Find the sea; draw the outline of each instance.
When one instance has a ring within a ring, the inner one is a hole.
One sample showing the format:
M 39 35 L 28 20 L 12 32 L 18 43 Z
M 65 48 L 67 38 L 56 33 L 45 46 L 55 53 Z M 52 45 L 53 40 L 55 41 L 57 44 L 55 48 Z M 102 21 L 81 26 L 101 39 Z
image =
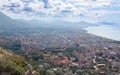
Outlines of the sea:
M 94 26 L 86 28 L 84 29 L 88 31 L 87 32 L 95 35 L 105 37 L 106 38 L 115 40 L 120 41 L 120 26 L 114 25 L 100 25 L 98 26 Z

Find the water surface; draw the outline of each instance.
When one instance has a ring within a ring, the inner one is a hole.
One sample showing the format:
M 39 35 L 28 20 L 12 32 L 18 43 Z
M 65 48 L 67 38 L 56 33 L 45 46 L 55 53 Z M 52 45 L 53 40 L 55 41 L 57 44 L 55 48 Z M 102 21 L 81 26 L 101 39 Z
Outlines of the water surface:
M 120 41 L 120 26 L 104 25 L 99 25 L 101 26 L 97 26 L 85 28 L 86 31 L 87 29 L 88 33 L 89 33 L 100 36 L 107 38 L 116 40 Z

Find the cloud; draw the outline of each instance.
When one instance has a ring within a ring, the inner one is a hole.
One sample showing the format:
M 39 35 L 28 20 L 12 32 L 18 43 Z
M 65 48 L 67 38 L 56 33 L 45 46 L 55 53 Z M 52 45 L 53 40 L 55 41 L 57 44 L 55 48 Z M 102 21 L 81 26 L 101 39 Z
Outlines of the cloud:
M 4 11 L 12 13 L 16 13 L 14 14 L 19 15 L 23 14 L 30 17 L 31 16 L 32 18 L 35 17 L 41 18 L 41 16 L 44 17 L 44 16 L 48 17 L 46 16 L 61 17 L 81 17 L 79 18 L 88 17 L 88 18 L 93 17 L 98 18 L 110 13 L 114 13 L 113 14 L 120 12 L 118 11 L 111 11 L 106 9 L 109 8 L 113 8 L 113 6 L 116 6 L 111 4 L 114 3 L 118 3 L 114 1 L 116 0 L 49 0 L 45 2 L 44 0 L 0 0 L 0 8 L 3 12 Z M 118 6 L 119 4 L 115 5 Z M 94 9 L 96 10 L 93 10 Z

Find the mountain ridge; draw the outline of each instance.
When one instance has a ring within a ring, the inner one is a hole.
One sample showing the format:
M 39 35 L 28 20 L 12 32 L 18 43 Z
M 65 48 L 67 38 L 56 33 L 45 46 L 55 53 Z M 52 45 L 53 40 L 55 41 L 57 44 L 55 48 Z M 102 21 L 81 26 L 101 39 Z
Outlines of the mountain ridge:
M 0 21 L 0 26 L 1 28 L 10 29 L 10 30 L 13 29 L 13 30 L 16 29 L 17 30 L 22 29 L 26 29 L 40 27 L 46 27 L 50 28 L 48 27 L 53 28 L 70 28 L 68 27 L 72 28 L 70 27 L 74 28 L 76 26 L 80 28 L 86 28 L 84 27 L 94 26 L 94 24 L 83 21 L 75 22 L 71 23 L 73 22 L 69 22 L 61 20 L 57 20 L 46 22 L 48 21 L 38 20 L 32 20 L 28 21 L 24 20 L 14 20 L 8 16 L 7 17 L 4 13 L 0 12 L 0 18 L 1 16 Z

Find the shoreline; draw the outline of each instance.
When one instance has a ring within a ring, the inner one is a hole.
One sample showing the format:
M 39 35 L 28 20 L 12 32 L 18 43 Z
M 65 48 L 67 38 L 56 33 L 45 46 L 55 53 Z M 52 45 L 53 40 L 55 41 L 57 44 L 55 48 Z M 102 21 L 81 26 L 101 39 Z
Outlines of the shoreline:
M 111 26 L 105 25 L 100 25 L 102 26 L 98 25 L 100 26 L 94 26 L 86 28 L 83 29 L 87 31 L 86 33 L 87 33 L 101 37 L 108 39 L 115 40 L 116 41 L 120 41 L 120 36 L 119 38 L 120 34 L 119 33 L 120 31 L 118 27 Z M 118 33 L 118 34 L 117 35 L 117 33 Z

